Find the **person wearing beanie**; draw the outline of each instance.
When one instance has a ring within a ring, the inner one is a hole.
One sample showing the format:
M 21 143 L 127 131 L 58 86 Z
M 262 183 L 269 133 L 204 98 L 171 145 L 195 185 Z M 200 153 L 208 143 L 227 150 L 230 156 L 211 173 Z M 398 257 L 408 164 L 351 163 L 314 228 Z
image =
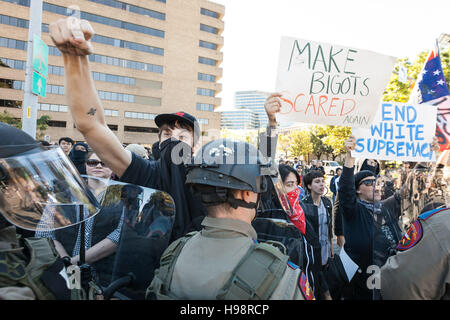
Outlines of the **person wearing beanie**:
M 377 291 L 368 288 L 367 281 L 372 273 L 370 268 L 374 265 L 381 267 L 389 257 L 395 251 L 395 247 L 402 237 L 402 233 L 398 223 L 401 212 L 400 206 L 402 189 L 386 200 L 381 201 L 381 188 L 377 182 L 376 170 L 361 170 L 355 174 L 354 169 L 355 160 L 350 153 L 355 149 L 357 143 L 353 135 L 345 142 L 347 152 L 339 184 L 339 200 L 338 209 L 342 217 L 343 228 L 345 240 L 343 248 L 346 254 L 358 265 L 359 269 L 353 276 L 348 286 L 344 291 L 344 299 L 371 300 L 376 299 Z M 370 164 L 375 169 L 375 165 Z

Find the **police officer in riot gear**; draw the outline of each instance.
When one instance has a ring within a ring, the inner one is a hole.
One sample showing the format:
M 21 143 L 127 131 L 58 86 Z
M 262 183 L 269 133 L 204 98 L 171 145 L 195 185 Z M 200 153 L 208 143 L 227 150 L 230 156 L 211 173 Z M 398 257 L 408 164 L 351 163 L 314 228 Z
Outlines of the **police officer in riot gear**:
M 35 231 L 39 228 L 43 230 L 49 230 L 71 225 L 75 223 L 62 214 L 61 207 L 69 203 L 83 203 L 87 208 L 89 217 L 98 212 L 98 203 L 92 202 L 94 198 L 88 192 L 84 192 L 82 182 L 70 161 L 60 148 L 44 148 L 30 136 L 19 129 L 0 122 L 0 181 L 0 299 L 70 299 L 70 292 L 64 279 L 59 273 L 65 268 L 63 263 L 50 239 L 22 238 L 16 233 L 16 226 L 28 230 Z M 64 198 L 68 203 L 63 203 Z
M 450 300 L 450 272 L 448 267 L 450 260 L 450 207 L 446 206 L 445 200 L 441 199 L 433 202 L 431 206 L 423 209 L 417 220 L 413 223 L 397 246 L 397 253 L 389 258 L 386 263 L 381 269 L 380 274 L 381 295 L 384 300 Z
M 200 194 L 202 203 L 207 209 L 208 215 L 202 222 L 203 230 L 192 233 L 172 243 L 161 257 L 161 267 L 155 272 L 155 276 L 147 292 L 147 298 L 151 298 L 154 293 L 158 299 L 242 299 L 313 299 L 313 294 L 305 275 L 297 266 L 288 261 L 288 257 L 274 246 L 266 243 L 258 243 L 256 239 L 257 235 L 251 224 L 255 216 L 260 194 L 265 191 L 272 172 L 270 167 L 257 149 L 245 142 L 228 140 L 216 140 L 205 145 L 195 157 L 189 167 L 186 183 L 192 187 L 193 191 Z

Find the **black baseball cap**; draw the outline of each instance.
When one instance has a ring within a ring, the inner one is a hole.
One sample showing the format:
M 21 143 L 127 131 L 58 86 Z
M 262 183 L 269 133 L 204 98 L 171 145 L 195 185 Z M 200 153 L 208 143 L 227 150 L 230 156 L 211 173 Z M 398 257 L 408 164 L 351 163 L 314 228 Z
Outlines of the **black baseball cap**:
M 165 114 L 158 114 L 155 118 L 154 120 L 158 128 L 167 123 L 176 121 L 183 122 L 187 124 L 193 129 L 194 133 L 194 143 L 198 140 L 200 133 L 200 128 L 198 120 L 195 117 L 188 113 L 181 111 L 178 112 Z

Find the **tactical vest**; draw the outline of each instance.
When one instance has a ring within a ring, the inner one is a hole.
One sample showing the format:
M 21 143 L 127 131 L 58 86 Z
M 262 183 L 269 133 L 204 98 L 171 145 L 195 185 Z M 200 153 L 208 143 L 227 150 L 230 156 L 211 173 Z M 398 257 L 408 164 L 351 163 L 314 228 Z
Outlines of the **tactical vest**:
M 55 263 L 58 257 L 58 253 L 54 247 L 52 240 L 44 238 L 27 238 L 22 240 L 27 249 L 30 254 L 30 258 L 26 259 L 23 248 L 19 248 L 0 251 L 0 287 L 15 286 L 25 286 L 30 288 L 38 300 L 54 300 L 55 296 L 47 288 L 40 279 L 44 271 Z
M 287 263 L 289 257 L 282 253 L 279 249 L 272 245 L 267 243 L 258 243 L 250 247 L 250 248 L 234 269 L 231 276 L 216 296 L 216 300 L 268 300 L 277 287 L 285 272 Z M 199 232 L 192 232 L 183 237 L 173 242 L 166 250 L 162 256 L 159 270 L 155 270 L 155 276 L 146 293 L 146 299 L 149 299 L 152 293 L 156 294 L 157 300 L 172 300 L 179 299 L 170 291 L 170 287 L 175 266 L 178 258 L 184 246 L 188 240 Z M 284 248 L 280 242 L 275 244 Z

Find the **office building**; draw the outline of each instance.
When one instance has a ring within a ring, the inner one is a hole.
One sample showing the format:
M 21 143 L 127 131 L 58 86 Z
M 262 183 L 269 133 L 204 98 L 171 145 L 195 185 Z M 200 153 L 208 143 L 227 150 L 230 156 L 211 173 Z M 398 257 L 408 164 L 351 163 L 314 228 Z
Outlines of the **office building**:
M 106 122 L 122 143 L 138 143 L 150 145 L 157 140 L 158 129 L 153 120 L 157 114 L 184 111 L 192 114 L 198 118 L 202 128 L 204 140 L 208 140 L 207 130 L 220 128 L 220 114 L 212 111 L 221 104 L 221 99 L 216 97 L 223 87 L 219 82 L 222 76 L 220 65 L 223 59 L 222 47 L 225 39 L 221 36 L 224 29 L 223 17 L 225 12 L 224 6 L 205 0 L 50 0 L 45 0 L 43 4 L 42 27 L 42 39 L 49 47 L 49 61 L 46 98 L 39 98 L 38 117 L 48 114 L 51 118 L 46 134 L 55 142 L 62 136 L 69 136 L 78 141 L 82 141 L 83 137 L 76 129 L 66 103 L 64 92 L 64 69 L 61 55 L 51 41 L 48 31 L 49 24 L 72 14 L 74 8 L 79 7 L 81 18 L 90 21 L 96 33 L 92 40 L 95 53 L 89 56 L 93 78 L 105 111 Z M 6 110 L 18 118 L 22 117 L 23 90 L 24 86 L 30 0 L 0 0 L 0 112 Z

